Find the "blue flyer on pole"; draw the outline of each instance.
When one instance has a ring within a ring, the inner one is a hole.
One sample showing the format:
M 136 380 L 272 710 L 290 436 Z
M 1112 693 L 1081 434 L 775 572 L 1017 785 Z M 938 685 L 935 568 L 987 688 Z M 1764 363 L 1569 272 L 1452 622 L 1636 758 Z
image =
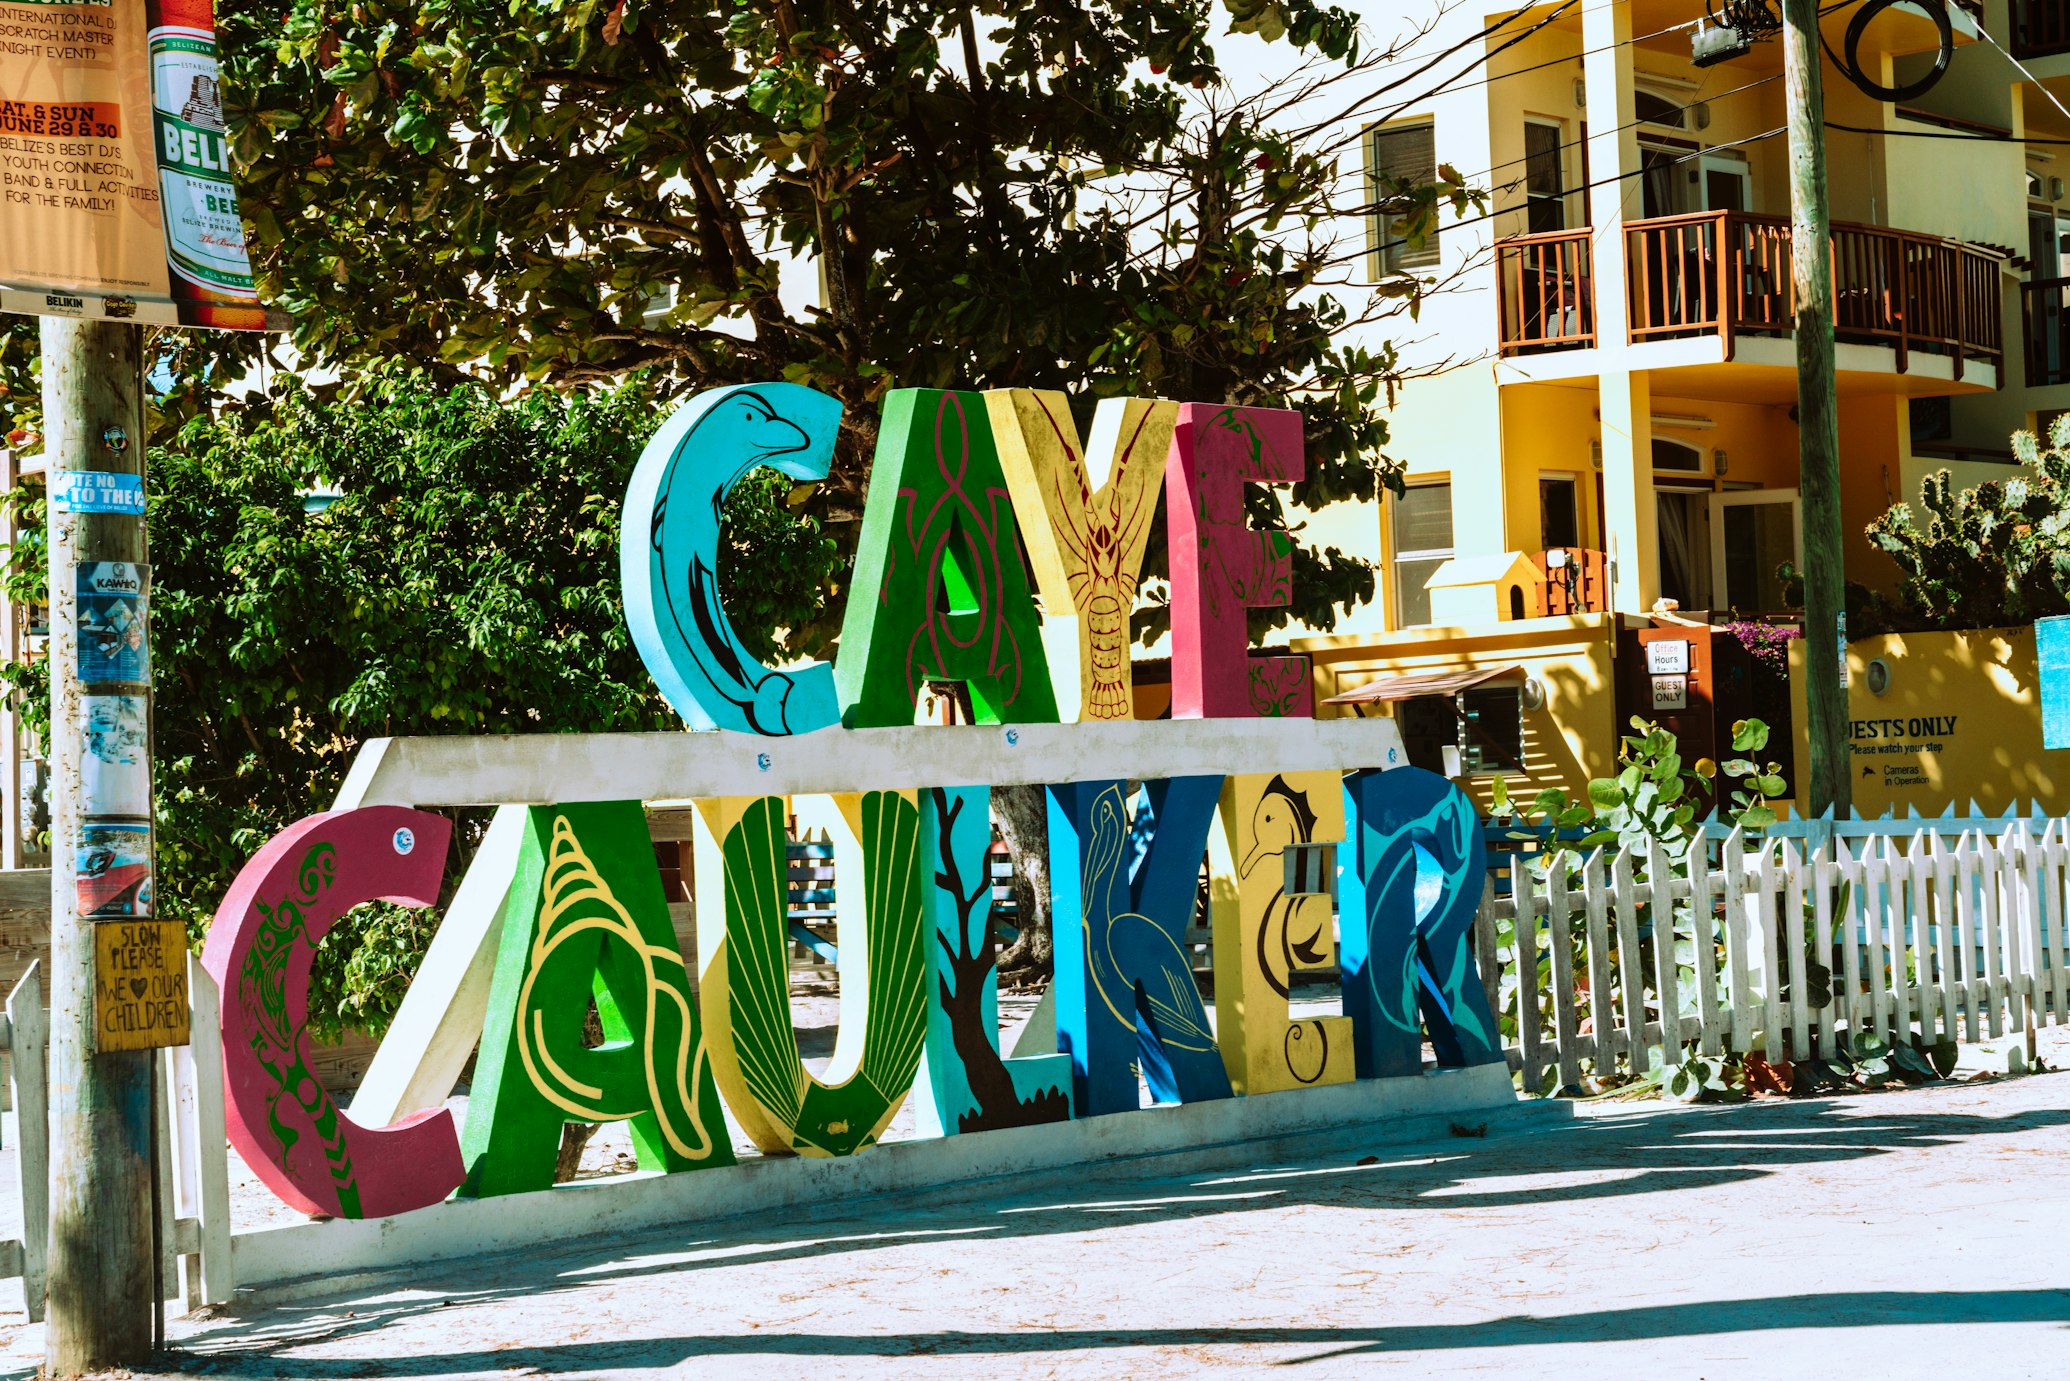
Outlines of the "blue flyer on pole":
M 48 499 L 58 512 L 144 514 L 147 507 L 142 477 L 119 472 L 57 470 L 50 473 Z
M 110 682 L 148 684 L 150 680 L 148 643 L 146 633 L 150 569 L 141 563 L 93 562 L 75 565 L 78 639 L 78 681 L 89 684 Z

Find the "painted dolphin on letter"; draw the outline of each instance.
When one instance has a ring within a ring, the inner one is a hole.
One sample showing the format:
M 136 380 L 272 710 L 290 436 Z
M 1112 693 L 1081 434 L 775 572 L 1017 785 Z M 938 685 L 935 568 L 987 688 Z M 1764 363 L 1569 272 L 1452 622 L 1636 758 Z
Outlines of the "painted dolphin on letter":
M 723 729 L 772 736 L 804 734 L 835 725 L 840 717 L 831 666 L 819 662 L 780 672 L 758 662 L 740 645 L 722 603 L 717 571 L 719 532 L 725 497 L 741 478 L 764 464 L 802 482 L 827 475 L 842 409 L 838 400 L 799 384 L 771 383 L 725 387 L 701 393 L 673 414 L 644 449 L 627 491 L 621 519 L 620 566 L 626 617 L 635 647 L 670 703 L 694 729 Z

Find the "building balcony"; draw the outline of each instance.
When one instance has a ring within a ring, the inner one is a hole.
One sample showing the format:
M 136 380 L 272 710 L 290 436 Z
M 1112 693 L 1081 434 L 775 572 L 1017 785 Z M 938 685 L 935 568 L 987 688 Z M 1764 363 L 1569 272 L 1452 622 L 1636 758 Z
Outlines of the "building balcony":
M 2030 58 L 2070 52 L 2070 0 L 2010 0 L 2012 51 L 2015 57 Z
M 1637 221 L 1626 226 L 1628 337 L 1632 345 L 1696 337 L 1717 337 L 1729 362 L 1739 336 L 1789 337 L 1794 314 L 1788 220 L 1740 212 L 1707 212 Z M 1961 380 L 1965 360 L 1999 365 L 2004 350 L 2000 287 L 2003 256 L 1963 242 L 1885 228 L 1840 223 L 1832 231 L 1836 339 L 1844 343 L 1884 347 L 1894 352 L 1896 372 L 1906 373 L 1914 354 L 1945 356 L 1953 379 Z M 1592 231 L 1580 230 L 1514 237 L 1497 243 L 1502 355 L 1512 357 L 1596 346 Z

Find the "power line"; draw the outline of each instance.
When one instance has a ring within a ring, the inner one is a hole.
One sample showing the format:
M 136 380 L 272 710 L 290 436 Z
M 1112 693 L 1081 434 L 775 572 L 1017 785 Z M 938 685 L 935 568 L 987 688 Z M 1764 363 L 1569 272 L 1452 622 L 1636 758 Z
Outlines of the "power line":
M 1754 144 L 1786 133 L 1786 127 L 1778 126 L 1770 130 L 1736 140 L 1699 148 L 1665 161 L 1594 180 L 1567 190 L 1567 194 L 1589 191 L 1653 173 L 1664 167 L 1674 167 L 1719 151 Z M 1508 207 L 1461 220 L 1441 223 L 1434 233 L 1441 233 L 1480 224 L 1504 216 L 1523 214 L 1524 208 Z M 1407 244 L 1402 238 L 1381 243 L 1377 248 L 1384 250 Z M 1380 214 L 1376 209 L 1352 214 Z
M 1585 49 L 1578 53 L 1498 74 L 1454 87 L 1444 88 L 1439 94 L 1471 89 L 1477 86 L 1490 85 L 1498 81 L 1582 60 L 1589 56 L 1610 51 L 1696 27 L 1701 24 L 1703 20 L 1693 20 L 1591 49 Z
M 1712 95 L 1703 94 L 1701 88 L 1683 108 L 1691 109 L 1697 105 L 1719 100 L 1781 80 L 1782 74 L 1776 73 Z M 1562 153 L 1585 145 L 1593 139 L 1616 133 L 1642 125 L 1659 122 L 1641 117 L 1599 132 L 1593 130 L 1586 136 L 1556 145 L 1556 151 Z M 1487 177 L 1503 169 L 1529 162 L 1530 155 L 1499 163 L 1471 176 L 1468 181 Z M 1504 184 L 1505 188 L 1515 187 L 1516 182 Z
M 1830 121 L 1825 121 L 1825 129 L 1888 137 L 1938 139 L 1960 141 L 2065 146 L 2070 144 L 2070 139 L 2056 139 L 2016 136 L 2011 134 L 1963 133 L 1952 130 L 1904 130 L 1861 126 Z

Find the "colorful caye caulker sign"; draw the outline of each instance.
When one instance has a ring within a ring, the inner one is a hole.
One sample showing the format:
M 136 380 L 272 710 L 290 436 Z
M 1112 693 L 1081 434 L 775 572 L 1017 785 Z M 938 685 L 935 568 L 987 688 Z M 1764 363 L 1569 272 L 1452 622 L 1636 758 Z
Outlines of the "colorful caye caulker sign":
M 673 1174 L 734 1163 L 730 1118 L 764 1154 L 843 1158 L 874 1147 L 909 1096 L 921 1137 L 998 1133 L 1173 1104 L 1265 1096 L 1421 1073 L 1426 1041 L 1442 1066 L 1499 1065 L 1501 1047 L 1469 938 L 1485 872 L 1474 806 L 1447 780 L 1404 764 L 1389 721 L 1314 721 L 1305 660 L 1251 656 L 1245 612 L 1289 598 L 1290 537 L 1246 526 L 1242 488 L 1301 476 L 1302 418 L 1292 411 L 1147 400 L 1104 401 L 1084 448 L 1061 394 L 910 389 L 887 395 L 836 664 L 769 668 L 750 656 L 730 625 L 717 574 L 720 508 L 729 489 L 758 465 L 807 481 L 826 474 L 842 407 L 808 387 L 778 383 L 721 388 L 692 399 L 657 434 L 636 468 L 622 516 L 621 574 L 632 641 L 693 734 L 379 741 L 366 745 L 337 810 L 298 822 L 248 864 L 217 912 L 204 962 L 219 984 L 232 1140 L 269 1186 L 303 1211 L 367 1218 L 464 1198 L 549 1190 L 564 1123 L 627 1121 L 642 1169 Z M 498 807 L 405 1002 L 349 1118 L 313 1076 L 305 1005 L 312 950 L 343 909 L 371 898 L 435 905 L 449 830 L 425 805 Z M 1055 912 L 1054 1044 L 1000 1050 L 988 851 L 992 786 L 1045 785 Z M 789 1000 L 786 842 L 793 829 L 832 841 L 842 1022 L 832 1065 L 815 1073 L 801 1061 Z M 1159 502 L 1170 534 L 1174 722 L 1134 724 L 1126 619 Z M 690 800 L 696 953 L 679 948 L 652 848 L 645 802 Z M 1294 1019 L 1288 1002 L 1296 976 L 1337 962 L 1344 1014 Z M 924 685 L 962 682 L 982 727 L 915 727 Z M 1203 1001 L 1187 939 L 1208 864 L 1216 1011 Z M 456 768 L 445 780 L 388 765 L 411 743 Z M 459 1126 L 442 1105 L 478 1045 L 470 1102 Z M 582 1037 L 592 1007 L 604 1039 Z
M 211 0 L 101 0 L 91 3 L 10 0 L 0 17 L 0 311 L 231 329 L 278 329 L 256 297 L 226 144 Z

